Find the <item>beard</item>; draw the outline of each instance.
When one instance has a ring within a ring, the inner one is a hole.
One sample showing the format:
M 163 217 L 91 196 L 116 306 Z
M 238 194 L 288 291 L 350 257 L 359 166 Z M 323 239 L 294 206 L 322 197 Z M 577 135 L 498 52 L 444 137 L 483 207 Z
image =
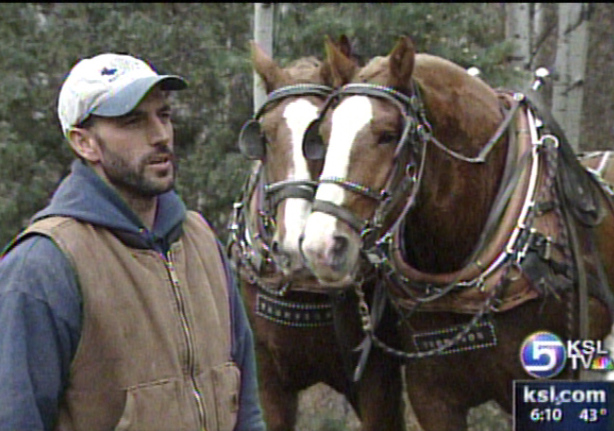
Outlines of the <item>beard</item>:
M 150 198 L 164 193 L 173 189 L 177 170 L 176 160 L 173 151 L 167 146 L 160 146 L 150 153 L 143 156 L 136 160 L 130 160 L 121 154 L 110 149 L 106 142 L 98 136 L 97 137 L 102 153 L 101 166 L 109 182 L 118 189 L 123 190 L 135 196 Z M 147 168 L 153 159 L 163 156 L 167 156 L 171 162 L 171 167 L 165 171 L 149 173 L 148 176 Z

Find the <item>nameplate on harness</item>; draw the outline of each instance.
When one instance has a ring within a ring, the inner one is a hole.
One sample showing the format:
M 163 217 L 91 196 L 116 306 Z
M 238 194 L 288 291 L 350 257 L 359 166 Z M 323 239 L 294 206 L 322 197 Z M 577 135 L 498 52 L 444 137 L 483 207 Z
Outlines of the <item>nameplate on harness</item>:
M 442 350 L 441 355 L 454 353 L 495 346 L 497 343 L 494 325 L 488 321 L 484 321 L 478 323 L 474 326 L 454 344 L 446 349 Z M 440 347 L 448 343 L 466 329 L 466 325 L 455 325 L 440 330 L 429 332 L 420 332 L 413 335 L 414 344 L 416 349 L 421 352 L 431 351 Z
M 331 325 L 333 324 L 333 318 L 332 305 L 327 303 L 322 304 L 316 303 L 308 303 L 284 301 L 259 294 L 257 294 L 256 311 L 257 315 L 285 326 L 298 327 L 313 327 Z

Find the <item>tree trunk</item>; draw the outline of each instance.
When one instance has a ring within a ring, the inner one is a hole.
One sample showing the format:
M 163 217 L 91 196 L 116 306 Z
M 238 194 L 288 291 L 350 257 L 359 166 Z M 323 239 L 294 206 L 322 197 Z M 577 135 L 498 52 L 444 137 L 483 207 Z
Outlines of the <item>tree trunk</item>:
M 543 65 L 541 49 L 542 44 L 546 37 L 547 33 L 545 18 L 544 3 L 534 3 L 532 6 L 532 24 L 531 47 L 531 56 L 529 64 L 529 68 L 532 70 Z
M 529 68 L 531 49 L 531 26 L 530 3 L 506 3 L 506 39 L 514 41 L 514 51 L 509 58 L 511 65 L 525 71 Z
M 589 5 L 585 3 L 558 3 L 558 38 L 555 65 L 556 72 L 553 88 L 552 112 L 555 117 L 561 124 L 573 148 L 577 152 L 580 146 L 579 141 L 582 109 L 586 55 L 588 47 L 588 11 Z
M 273 37 L 274 15 L 274 3 L 254 3 L 254 40 L 265 52 L 271 56 L 273 55 Z M 254 79 L 254 92 L 253 96 L 254 108 L 255 113 L 266 99 L 266 92 L 260 78 L 255 71 L 253 75 Z

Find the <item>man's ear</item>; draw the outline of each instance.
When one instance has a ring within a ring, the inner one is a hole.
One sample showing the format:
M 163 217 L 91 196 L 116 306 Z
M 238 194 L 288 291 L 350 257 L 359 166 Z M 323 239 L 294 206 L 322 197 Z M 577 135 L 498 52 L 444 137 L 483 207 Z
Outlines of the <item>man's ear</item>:
M 81 128 L 73 128 L 69 131 L 68 138 L 70 146 L 77 155 L 89 162 L 94 163 L 98 162 L 101 158 L 99 145 L 94 135 L 90 130 Z

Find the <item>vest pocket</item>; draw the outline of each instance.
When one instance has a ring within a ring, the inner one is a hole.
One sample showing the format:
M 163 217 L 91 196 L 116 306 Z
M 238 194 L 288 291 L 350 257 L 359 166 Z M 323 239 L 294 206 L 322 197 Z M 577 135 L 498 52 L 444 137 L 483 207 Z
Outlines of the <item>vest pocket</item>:
M 185 414 L 181 410 L 180 402 L 183 398 L 179 382 L 172 380 L 165 380 L 127 388 L 125 407 L 121 417 L 114 431 L 156 431 L 181 430 L 185 429 Z
M 212 369 L 212 376 L 215 400 L 215 405 L 219 429 L 221 431 L 232 431 L 236 424 L 239 407 L 240 385 L 240 378 L 241 374 L 239 369 L 234 362 L 227 362 Z

